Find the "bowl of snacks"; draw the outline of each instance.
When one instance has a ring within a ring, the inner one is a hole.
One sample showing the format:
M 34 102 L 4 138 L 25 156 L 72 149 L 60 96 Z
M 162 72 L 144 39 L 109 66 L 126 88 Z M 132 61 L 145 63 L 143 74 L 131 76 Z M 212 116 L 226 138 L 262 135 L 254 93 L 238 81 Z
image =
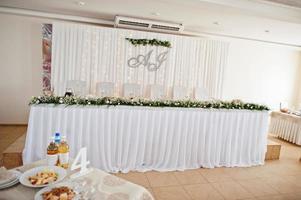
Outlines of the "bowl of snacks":
M 20 183 L 28 187 L 44 187 L 53 184 L 57 183 L 62 180 L 64 179 L 67 174 L 66 170 L 60 167 L 54 166 L 40 166 L 42 167 L 37 167 L 24 172 L 20 178 Z

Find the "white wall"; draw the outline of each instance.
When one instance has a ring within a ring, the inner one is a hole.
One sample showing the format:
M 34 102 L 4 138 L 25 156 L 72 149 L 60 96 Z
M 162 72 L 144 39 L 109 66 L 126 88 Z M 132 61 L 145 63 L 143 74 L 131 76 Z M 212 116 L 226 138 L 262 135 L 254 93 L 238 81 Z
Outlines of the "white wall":
M 299 80 L 301 72 L 297 71 L 300 67 L 300 50 L 257 42 L 238 40 L 231 40 L 228 63 L 225 73 L 223 89 L 223 98 L 228 99 L 239 98 L 243 100 L 267 103 L 270 106 L 277 108 L 280 101 L 287 101 L 291 104 L 297 104 L 299 98 L 301 103 L 301 93 L 297 93 L 301 88 L 297 88 L 301 80 Z M 10 15 L 0 14 L 0 118 L 0 124 L 10 124 L 27 123 L 29 110 L 28 103 L 31 96 L 42 94 L 42 44 L 41 23 L 50 23 L 50 20 Z
M 299 82 L 301 62 L 301 52 L 296 48 L 288 47 L 260 42 L 241 40 L 230 40 L 228 63 L 225 73 L 223 85 L 223 98 L 228 99 L 241 99 L 245 101 L 263 103 L 269 106 L 273 109 L 279 109 L 279 102 L 287 102 L 292 107 L 296 106 L 298 102 L 297 98 L 299 87 Z
M 29 110 L 28 103 L 32 95 L 40 95 L 42 88 L 42 49 L 41 51 L 42 43 L 41 24 L 43 20 L 18 16 L 0 14 L 0 95 L 0 124 L 18 123 L 27 123 Z

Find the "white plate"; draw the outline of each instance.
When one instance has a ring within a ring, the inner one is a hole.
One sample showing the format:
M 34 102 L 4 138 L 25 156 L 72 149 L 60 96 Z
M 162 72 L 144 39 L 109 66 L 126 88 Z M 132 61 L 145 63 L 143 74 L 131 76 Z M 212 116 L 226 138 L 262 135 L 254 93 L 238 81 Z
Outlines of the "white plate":
M 37 167 L 29 170 L 23 173 L 21 177 L 20 176 L 20 181 L 24 186 L 37 188 L 42 187 L 48 186 L 59 182 L 60 181 L 64 179 L 67 174 L 66 170 L 60 167 L 54 166 L 40 166 L 42 167 Z M 58 174 L 58 179 L 55 181 L 51 183 L 42 185 L 32 185 L 30 181 L 29 182 L 29 177 L 31 176 L 35 176 L 37 173 L 45 171 L 46 170 L 48 170 L 53 171 Z
M 8 183 L 4 185 L 0 186 L 0 190 L 3 189 L 5 189 L 15 185 L 16 184 L 20 182 L 18 181 L 20 180 L 16 179 L 15 180 Z
M 16 179 L 16 177 L 14 173 L 12 173 L 12 170 L 7 170 L 7 172 L 2 172 L 4 173 L 8 173 L 10 176 L 5 179 L 0 180 L 0 186 L 8 183 Z
M 14 170 L 10 170 L 14 173 L 15 177 L 15 178 L 9 182 L 0 185 L 0 189 L 4 189 L 12 186 L 18 183 L 19 181 L 19 179 L 22 174 L 22 173 L 19 172 Z
M 78 184 L 74 182 L 64 182 L 56 184 L 55 184 L 44 188 L 39 191 L 35 194 L 34 200 L 43 200 L 42 195 L 45 192 L 52 191 L 50 190 L 56 187 L 66 186 L 74 190 L 75 194 L 76 193 L 74 198 L 71 200 L 78 200 L 79 198 L 79 196 L 76 190 L 75 189 Z

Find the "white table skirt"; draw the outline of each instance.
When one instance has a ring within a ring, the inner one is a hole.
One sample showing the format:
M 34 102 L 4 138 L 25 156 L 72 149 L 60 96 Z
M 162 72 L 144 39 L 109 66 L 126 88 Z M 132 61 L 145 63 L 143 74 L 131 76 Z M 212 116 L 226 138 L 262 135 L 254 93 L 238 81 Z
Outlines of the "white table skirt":
M 119 171 L 126 172 L 130 170 L 145 171 L 152 170 L 165 171 L 191 169 L 202 167 L 210 168 L 224 166 L 228 167 L 241 166 L 250 166 L 264 164 L 267 140 L 268 111 L 228 110 L 223 110 L 191 108 L 165 108 L 122 106 L 77 106 L 51 105 L 31 105 L 30 117 L 25 147 L 23 154 L 24 164 L 45 158 L 46 148 L 52 135 L 57 131 L 66 136 L 71 149 L 70 153 L 73 158 L 81 147 L 87 147 L 89 160 L 93 166 L 109 172 L 115 172 Z
M 301 117 L 283 113 L 277 112 L 273 112 L 271 115 L 271 121 L 269 129 L 269 132 L 276 135 L 278 137 L 301 146 Z

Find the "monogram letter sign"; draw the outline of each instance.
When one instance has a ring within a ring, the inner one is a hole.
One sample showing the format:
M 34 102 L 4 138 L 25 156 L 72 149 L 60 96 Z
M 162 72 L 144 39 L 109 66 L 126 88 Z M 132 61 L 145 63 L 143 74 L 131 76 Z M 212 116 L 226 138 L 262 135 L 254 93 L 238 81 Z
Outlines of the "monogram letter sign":
M 142 65 L 143 66 L 147 68 L 147 70 L 151 72 L 154 71 L 158 70 L 161 66 L 163 62 L 167 59 L 167 56 L 169 51 L 165 51 L 155 56 L 155 62 L 151 62 L 151 57 L 153 53 L 153 50 L 151 50 L 146 54 L 144 55 L 140 54 L 136 57 L 133 57 L 128 60 L 128 66 L 132 68 L 137 68 Z

